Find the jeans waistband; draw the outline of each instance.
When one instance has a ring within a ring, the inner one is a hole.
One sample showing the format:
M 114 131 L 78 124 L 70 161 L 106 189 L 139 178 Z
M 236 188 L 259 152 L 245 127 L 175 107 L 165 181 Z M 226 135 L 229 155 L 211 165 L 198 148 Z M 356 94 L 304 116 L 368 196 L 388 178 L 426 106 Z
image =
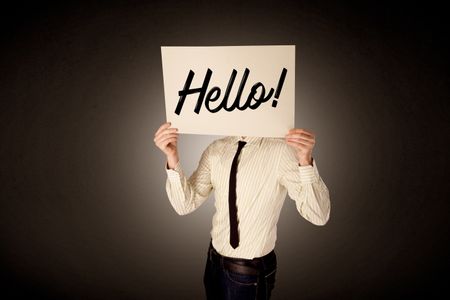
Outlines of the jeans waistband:
M 252 259 L 237 258 L 224 256 L 217 252 L 217 251 L 213 246 L 211 240 L 210 242 L 208 254 L 210 260 L 218 262 L 231 262 L 234 264 L 251 267 L 264 270 L 265 269 L 272 268 L 276 263 L 276 255 L 274 250 L 265 255 L 261 257 L 257 257 Z

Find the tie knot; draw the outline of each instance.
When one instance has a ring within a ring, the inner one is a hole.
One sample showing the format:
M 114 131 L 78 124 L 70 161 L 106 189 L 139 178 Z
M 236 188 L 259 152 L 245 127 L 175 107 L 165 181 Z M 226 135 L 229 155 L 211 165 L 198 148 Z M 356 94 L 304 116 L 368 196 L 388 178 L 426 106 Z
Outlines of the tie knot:
M 243 141 L 239 141 L 238 144 L 238 148 L 241 149 L 244 147 L 247 142 Z

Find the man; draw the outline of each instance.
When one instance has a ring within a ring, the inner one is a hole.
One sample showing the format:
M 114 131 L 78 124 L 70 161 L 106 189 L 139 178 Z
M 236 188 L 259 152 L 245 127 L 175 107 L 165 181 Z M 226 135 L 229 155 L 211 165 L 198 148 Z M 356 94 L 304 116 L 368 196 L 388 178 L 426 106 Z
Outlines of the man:
M 277 265 L 275 251 L 277 223 L 286 194 L 295 201 L 298 213 L 314 225 L 325 225 L 329 219 L 330 213 L 329 191 L 319 175 L 316 162 L 311 155 L 316 140 L 314 134 L 304 129 L 292 129 L 286 134 L 285 139 L 256 137 L 230 136 L 213 141 L 203 153 L 197 168 L 189 178 L 185 176 L 179 158 L 177 148 L 178 128 L 171 128 L 171 123 L 166 122 L 155 133 L 154 143 L 167 155 L 166 170 L 167 174 L 166 189 L 169 200 L 176 212 L 181 215 L 188 214 L 198 208 L 208 197 L 214 188 L 216 212 L 213 217 L 210 243 L 203 277 L 207 299 L 269 299 L 274 285 Z

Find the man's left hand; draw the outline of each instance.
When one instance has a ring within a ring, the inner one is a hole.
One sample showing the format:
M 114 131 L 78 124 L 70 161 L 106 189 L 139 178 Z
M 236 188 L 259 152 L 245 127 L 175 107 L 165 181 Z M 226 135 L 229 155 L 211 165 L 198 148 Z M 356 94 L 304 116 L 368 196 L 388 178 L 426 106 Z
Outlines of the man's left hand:
M 308 165 L 312 165 L 312 152 L 315 142 L 315 135 L 311 132 L 304 129 L 292 128 L 294 129 L 289 130 L 285 136 L 285 140 L 288 145 L 292 146 L 296 149 L 297 153 L 297 157 L 298 161 L 301 166 Z

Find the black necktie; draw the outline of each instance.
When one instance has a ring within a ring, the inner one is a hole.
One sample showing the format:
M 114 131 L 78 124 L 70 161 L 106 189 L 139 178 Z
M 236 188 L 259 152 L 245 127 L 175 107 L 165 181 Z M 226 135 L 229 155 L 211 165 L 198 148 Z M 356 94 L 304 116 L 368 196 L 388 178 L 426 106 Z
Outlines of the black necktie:
M 236 178 L 238 162 L 238 158 L 240 153 L 246 142 L 243 141 L 239 141 L 238 148 L 233 160 L 230 173 L 229 186 L 229 209 L 230 231 L 230 244 L 234 249 L 238 247 L 239 243 L 238 224 L 237 216 L 236 195 Z

